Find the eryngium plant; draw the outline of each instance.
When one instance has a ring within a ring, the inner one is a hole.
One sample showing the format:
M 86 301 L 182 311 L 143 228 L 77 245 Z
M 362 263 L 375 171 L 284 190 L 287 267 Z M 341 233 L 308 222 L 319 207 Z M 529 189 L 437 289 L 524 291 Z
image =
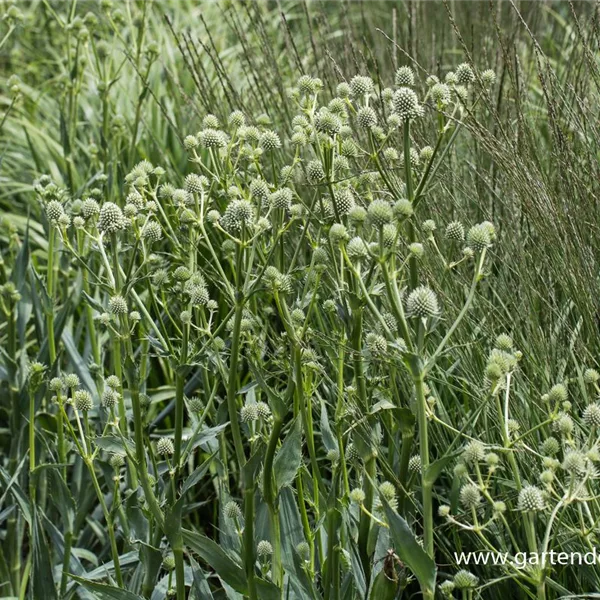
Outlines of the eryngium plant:
M 278 598 L 292 590 L 300 598 L 392 597 L 416 578 L 425 599 L 435 596 L 434 483 L 450 462 L 441 449 L 433 454 L 428 441 L 431 423 L 439 424 L 431 375 L 475 297 L 496 232 L 493 224 L 436 223 L 427 217 L 427 195 L 461 128 L 493 82 L 493 72 L 477 73 L 465 63 L 442 82 L 432 76 L 421 89 L 410 67 L 399 68 L 393 88 L 378 88 L 369 76 L 359 75 L 339 84 L 334 98 L 325 98 L 320 80 L 304 75 L 289 92 L 297 107 L 289 136 L 274 130 L 265 114 L 252 119 L 236 110 L 225 124 L 206 114 L 201 131 L 184 138 L 191 166 L 183 181 L 169 180 L 165 170 L 142 160 L 125 178 L 123 199 L 117 203 L 103 200 L 107 178 L 101 174 L 79 199 L 44 176 L 35 184 L 48 234 L 47 252 L 31 261 L 26 239 L 12 268 L 1 268 L 8 341 L 5 362 L 13 417 L 11 459 L 4 481 L 28 482 L 33 507 L 39 497 L 42 513 L 10 514 L 7 553 L 11 558 L 10 593 L 17 595 L 25 588 L 21 555 L 38 546 L 52 490 L 59 489 L 63 536 L 59 548 L 32 556 L 37 572 L 59 563 L 56 595 L 66 596 L 78 585 L 110 593 L 91 581 L 105 576 L 110 584 L 150 598 L 158 586 L 182 600 L 190 584 L 202 598 L 220 586 L 252 598 Z M 81 564 L 77 546 L 87 543 L 101 520 L 108 539 L 99 574 L 90 574 Z M 29 425 L 29 474 L 18 464 L 22 423 Z M 43 344 L 25 344 L 27 319 L 46 334 Z M 206 582 L 193 556 L 212 567 L 219 579 Z M 78 508 L 71 495 L 88 487 L 87 504 Z M 84 509 L 96 505 L 94 527 L 87 528 Z M 449 300 L 448 290 L 463 295 L 461 307 Z M 462 494 L 473 505 L 476 488 Z

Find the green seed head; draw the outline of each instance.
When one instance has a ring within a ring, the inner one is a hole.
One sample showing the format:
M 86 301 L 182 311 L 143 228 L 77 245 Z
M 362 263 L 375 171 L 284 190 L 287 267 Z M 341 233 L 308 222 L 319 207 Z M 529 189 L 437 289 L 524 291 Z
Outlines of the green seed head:
M 343 82 L 337 85 L 336 92 L 337 96 L 338 96 L 343 99 L 348 99 L 352 92 L 352 90 L 349 84 L 345 82 Z
M 58 223 L 60 218 L 65 214 L 64 209 L 61 203 L 56 200 L 51 200 L 46 206 L 46 215 L 48 219 L 51 223 Z
M 442 518 L 446 518 L 450 515 L 451 511 L 451 507 L 447 505 L 440 505 L 438 508 L 438 515 Z
M 558 441 L 555 437 L 550 437 L 545 439 L 542 443 L 540 447 L 540 452 L 545 456 L 553 456 L 558 453 L 560 449 L 560 445 Z
M 463 485 L 460 491 L 460 502 L 466 509 L 470 509 L 479 505 L 481 501 L 481 494 L 479 489 L 477 485 L 469 483 Z
M 224 147 L 227 143 L 227 138 L 224 132 L 221 131 L 214 128 L 208 128 L 201 131 L 198 135 L 200 143 L 204 148 L 211 149 L 215 148 L 216 149 Z
M 453 581 L 447 580 L 439 584 L 439 590 L 443 597 L 448 598 L 453 598 L 453 592 L 456 587 Z
M 281 141 L 279 135 L 275 132 L 271 130 L 267 130 L 262 133 L 260 137 L 259 143 L 261 148 L 266 151 L 271 151 L 281 147 Z
M 296 551 L 302 560 L 307 561 L 310 559 L 310 548 L 309 544 L 305 541 L 301 541 L 296 547 Z
M 478 578 L 474 575 L 466 570 L 459 570 L 455 575 L 453 579 L 453 583 L 457 589 L 472 589 L 476 587 L 478 583 Z
M 258 420 L 258 411 L 257 406 L 254 402 L 253 404 L 246 404 L 241 408 L 240 413 L 240 419 L 242 423 L 249 423 Z
M 445 234 L 446 238 L 452 241 L 459 242 L 463 242 L 465 238 L 465 233 L 463 225 L 459 221 L 455 221 L 448 224 L 446 228 Z
M 98 224 L 98 229 L 109 234 L 115 233 L 124 229 L 126 225 L 126 221 L 120 208 L 115 204 L 111 202 L 105 202 L 100 210 Z
M 396 115 L 403 121 L 415 119 L 423 114 L 423 110 L 414 91 L 408 87 L 401 87 L 394 93 L 393 100 L 393 108 Z
M 93 408 L 93 402 L 91 394 L 86 390 L 77 390 L 74 395 L 74 402 L 76 409 L 83 412 L 87 412 Z
M 451 91 L 447 84 L 437 83 L 432 86 L 430 91 L 432 99 L 439 105 L 443 107 L 448 105 L 451 101 Z
M 375 110 L 369 106 L 364 107 L 360 108 L 356 116 L 357 124 L 362 128 L 366 129 L 370 129 L 377 124 L 377 116 Z
M 102 404 L 105 408 L 110 409 L 114 407 L 117 403 L 120 397 L 117 391 L 109 387 L 106 387 L 103 392 L 101 400 Z
M 89 199 L 84 200 L 82 205 L 81 212 L 82 216 L 86 219 L 89 219 L 96 216 L 100 213 L 100 208 L 97 201 L 91 198 L 87 198 Z
M 491 238 L 488 229 L 480 224 L 471 227 L 467 235 L 467 244 L 474 252 L 480 252 L 491 245 Z
M 409 470 L 410 471 L 414 473 L 421 473 L 422 467 L 421 459 L 420 455 L 414 455 L 410 458 L 408 466 Z
M 352 96 L 356 98 L 369 94 L 373 91 L 374 87 L 372 79 L 370 77 L 357 75 L 350 80 L 350 92 Z M 339 86 L 338 87 L 338 95 L 341 96 Z
M 358 504 L 362 504 L 364 501 L 366 497 L 365 493 L 362 489 L 358 488 L 354 488 L 350 493 L 350 500 L 355 503 Z
M 506 352 L 510 352 L 513 347 L 513 340 L 509 335 L 505 334 L 500 334 L 495 341 L 495 347 Z
M 171 571 L 175 569 L 175 558 L 173 554 L 169 553 L 163 557 L 162 563 L 162 567 L 167 571 Z
M 495 72 L 491 69 L 486 69 L 481 74 L 481 79 L 484 87 L 489 88 L 493 86 L 496 80 L 496 76 Z
M 590 427 L 600 427 L 600 403 L 594 403 L 587 406 L 583 413 L 583 419 L 586 425 Z
M 413 213 L 413 209 L 412 205 L 410 201 L 406 199 L 400 199 L 394 204 L 393 209 L 394 214 L 398 219 L 402 219 L 410 217 Z
M 392 207 L 388 201 L 381 199 L 375 199 L 368 205 L 368 216 L 369 220 L 374 227 L 379 229 L 393 220 L 393 212 Z
M 565 384 L 560 383 L 553 386 L 548 393 L 548 400 L 552 403 L 561 403 L 567 400 L 568 394 Z
M 411 67 L 406 66 L 402 66 L 396 71 L 395 76 L 395 85 L 398 87 L 411 87 L 414 85 L 415 81 L 414 73 Z
M 151 244 L 159 241 L 162 237 L 162 229 L 159 223 L 155 221 L 148 221 L 144 227 L 142 231 L 142 236 Z
M 475 80 L 475 76 L 473 70 L 470 65 L 466 63 L 462 63 L 457 67 L 455 72 L 456 76 L 457 84 L 465 86 L 472 84 Z
M 484 445 L 480 442 L 476 440 L 473 440 L 466 445 L 463 452 L 463 457 L 466 462 L 471 463 L 475 463 L 480 462 L 484 460 L 486 454 Z
M 273 551 L 272 544 L 266 540 L 262 540 L 257 544 L 256 551 L 259 558 L 266 558 L 272 555 Z
M 577 476 L 584 476 L 586 469 L 586 457 L 580 451 L 571 450 L 566 453 L 561 467 L 568 473 Z
M 595 369 L 591 368 L 588 368 L 584 373 L 583 377 L 586 384 L 593 384 L 597 383 L 600 379 L 600 374 Z
M 521 490 L 518 497 L 518 509 L 525 512 L 536 512 L 544 510 L 544 501 L 542 492 L 538 487 L 530 485 L 525 485 Z
M 329 236 L 332 242 L 335 244 L 348 239 L 348 233 L 346 228 L 344 224 L 338 223 L 334 223 L 331 227 L 329 232 Z
M 271 416 L 271 412 L 270 408 L 268 404 L 262 401 L 256 403 L 256 408 L 257 414 L 259 419 L 266 420 Z
M 387 348 L 387 342 L 385 338 L 381 335 L 374 333 L 368 333 L 366 337 L 366 344 L 370 352 L 375 356 L 382 356 L 386 354 Z
M 65 386 L 64 382 L 59 377 L 55 377 L 50 380 L 50 381 L 48 385 L 49 390 L 56 393 L 63 391 L 63 390 Z
M 125 459 L 124 455 L 120 454 L 111 454 L 109 461 L 110 466 L 115 470 L 119 470 L 124 464 L 125 463 Z
M 423 286 L 419 286 L 409 294 L 406 305 L 407 315 L 411 317 L 420 318 L 426 318 L 438 315 L 440 311 L 438 301 L 436 295 L 429 287 Z
M 165 437 L 161 437 L 157 442 L 156 448 L 159 455 L 164 456 L 171 456 L 174 452 L 174 445 L 172 439 Z
M 242 517 L 242 512 L 240 506 L 234 501 L 228 501 L 224 508 L 224 514 L 226 518 L 231 519 L 238 519 Z
M 118 315 L 123 314 L 127 314 L 128 310 L 127 303 L 125 299 L 120 295 L 115 295 L 110 298 L 108 305 L 109 311 L 113 314 Z
M 72 389 L 78 387 L 80 384 L 80 380 L 79 378 L 76 374 L 72 373 L 70 374 L 66 374 L 64 377 L 64 383 L 66 387 Z

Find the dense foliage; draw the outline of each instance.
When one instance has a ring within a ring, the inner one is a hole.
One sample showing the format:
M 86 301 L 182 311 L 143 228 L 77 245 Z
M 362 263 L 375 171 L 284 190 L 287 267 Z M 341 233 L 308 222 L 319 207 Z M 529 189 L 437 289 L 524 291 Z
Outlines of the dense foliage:
M 420 9 L 393 15 L 407 48 L 377 32 L 360 9 L 329 2 L 312 15 L 304 3 L 286 3 L 280 20 L 270 4 L 214 3 L 201 15 L 204 31 L 197 39 L 186 33 L 187 8 L 177 5 L 36 2 L 7 6 L 1 50 L 6 53 L 3 135 L 4 216 L 0 236 L 0 403 L 3 427 L 0 469 L 0 596 L 25 598 L 298 598 L 499 597 L 550 598 L 597 589 L 595 565 L 555 565 L 545 557 L 550 550 L 585 553 L 596 547 L 600 515 L 597 480 L 600 376 L 591 357 L 597 336 L 594 306 L 580 293 L 595 262 L 592 235 L 570 216 L 585 210 L 597 167 L 594 153 L 580 150 L 597 125 L 583 121 L 596 79 L 587 39 L 568 38 L 589 62 L 586 80 L 561 82 L 538 42 L 518 49 L 538 70 L 547 112 L 524 112 L 521 90 L 506 104 L 507 78 L 520 79 L 508 59 L 503 32 L 522 15 L 514 6 L 497 13 L 499 59 L 473 58 L 450 9 L 433 4 L 425 11 L 448 20 L 465 58 L 427 70 L 411 30 Z M 337 38 L 318 40 L 297 19 L 338 21 L 353 57 L 331 54 Z M 473 550 L 503 553 L 507 564 L 460 565 L 456 554 Z M 566 91 L 579 99 L 562 121 Z M 368 24 L 372 41 L 352 37 Z M 533 140 L 532 114 L 544 124 Z M 49 49 L 27 46 L 36 34 Z M 561 249 L 550 245 L 570 232 Z M 539 560 L 521 566 L 525 553 Z

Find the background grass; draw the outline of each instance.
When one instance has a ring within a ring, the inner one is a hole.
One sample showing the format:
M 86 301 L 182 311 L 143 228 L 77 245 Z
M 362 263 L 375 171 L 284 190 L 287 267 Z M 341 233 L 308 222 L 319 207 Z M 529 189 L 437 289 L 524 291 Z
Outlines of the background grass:
M 40 216 L 32 181 L 46 172 L 77 195 L 102 171 L 109 177 L 109 200 L 121 197 L 123 176 L 142 158 L 164 167 L 172 178 L 182 178 L 188 168 L 181 138 L 199 129 L 202 117 L 209 111 L 224 120 L 233 109 L 268 114 L 276 130 L 289 130 L 293 109 L 286 92 L 303 72 L 320 77 L 331 92 L 339 80 L 361 72 L 388 81 L 397 66 L 410 63 L 420 75 L 441 74 L 465 59 L 480 68 L 492 67 L 499 77 L 495 95 L 456 146 L 437 186 L 429 192 L 427 216 L 443 222 L 456 218 L 469 223 L 489 218 L 499 226 L 499 241 L 494 248 L 493 269 L 483 288 L 483 294 L 457 335 L 457 362 L 438 372 L 440 402 L 457 423 L 477 399 L 478 390 L 462 382 L 480 380 L 486 360 L 490 335 L 508 331 L 526 356 L 519 389 L 519 420 L 529 421 L 533 399 L 562 377 L 573 377 L 582 366 L 595 366 L 598 348 L 599 234 L 599 41 L 597 4 L 582 2 L 232 2 L 124 2 L 107 12 L 96 2 L 33 1 L 16 3 L 25 17 L 0 46 L 1 107 L 4 114 L 0 130 L 0 247 L 5 258 L 16 251 L 15 237 L 23 237 L 29 215 Z M 96 17 L 90 53 L 77 53 L 76 33 L 58 25 L 92 12 Z M 43 260 L 46 247 L 42 226 L 31 223 L 32 254 Z M 12 74 L 21 78 L 21 93 L 14 103 L 7 83 Z M 451 440 L 440 434 L 431 444 L 444 449 Z M 421 146 L 433 133 L 418 129 L 415 135 Z M 0 39 L 9 29 L 9 21 L 3 21 Z M 97 60 L 97 53 L 108 52 L 107 61 Z

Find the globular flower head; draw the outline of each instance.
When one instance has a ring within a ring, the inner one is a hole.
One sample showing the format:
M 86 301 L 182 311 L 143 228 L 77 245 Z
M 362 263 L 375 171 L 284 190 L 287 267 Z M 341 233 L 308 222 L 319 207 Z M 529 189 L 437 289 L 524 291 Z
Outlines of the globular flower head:
M 485 457 L 485 448 L 483 444 L 477 440 L 473 440 L 466 445 L 463 452 L 463 457 L 466 462 L 472 463 L 481 462 Z
M 240 413 L 240 419 L 242 423 L 249 423 L 258 420 L 258 410 L 256 402 L 251 404 L 246 404 L 241 408 Z
M 333 243 L 338 243 L 348 238 L 347 228 L 341 223 L 334 223 L 331 227 L 329 233 L 329 237 Z
M 466 509 L 470 509 L 479 505 L 481 501 L 481 493 L 477 485 L 470 483 L 466 483 L 468 484 L 463 485 L 460 491 L 460 502 Z
M 491 245 L 492 240 L 488 229 L 481 224 L 479 224 L 470 228 L 467 236 L 467 245 L 476 252 L 480 252 Z
M 100 212 L 100 208 L 98 203 L 94 198 L 89 198 L 83 201 L 81 209 L 81 213 L 85 219 L 88 219 L 97 216 Z
M 218 119 L 215 115 L 211 114 L 208 114 L 203 117 L 202 124 L 203 128 L 210 128 L 217 129 L 220 127 L 220 123 Z
M 586 384 L 593 384 L 597 383 L 600 379 L 600 373 L 594 369 L 593 368 L 589 368 L 585 370 L 583 377 Z
M 422 469 L 422 464 L 420 455 L 417 454 L 412 456 L 409 461 L 408 467 L 410 472 L 416 473 L 420 473 Z
M 367 245 L 363 239 L 357 236 L 351 239 L 346 246 L 346 250 L 349 258 L 353 261 L 359 261 L 364 259 L 368 257 L 368 249 Z
M 465 237 L 465 233 L 463 225 L 458 221 L 453 221 L 447 225 L 445 232 L 446 238 L 452 241 L 459 242 L 463 242 Z
M 224 147 L 227 143 L 227 139 L 225 133 L 215 128 L 207 128 L 203 130 L 198 134 L 200 143 L 203 147 L 209 149 L 216 148 L 220 148 Z
M 402 66 L 396 71 L 395 76 L 395 85 L 399 87 L 410 87 L 414 85 L 415 81 L 414 73 L 411 67 L 407 66 Z
M 560 444 L 556 438 L 552 437 L 547 437 L 542 443 L 540 447 L 540 453 L 546 456 L 553 456 L 559 452 L 560 448 Z
M 460 589 L 471 589 L 476 587 L 478 583 L 478 578 L 467 570 L 460 570 L 454 575 L 453 581 L 455 588 Z
M 422 108 L 415 92 L 410 87 L 401 87 L 394 93 L 393 100 L 393 109 L 400 119 L 404 121 L 414 119 L 422 115 Z
M 448 598 L 453 598 L 453 592 L 456 586 L 453 581 L 447 580 L 442 582 L 439 586 L 439 590 L 443 597 Z
M 230 201 L 220 221 L 223 228 L 229 231 L 241 231 L 242 226 L 249 226 L 252 222 L 254 218 L 254 208 L 250 202 L 244 199 Z
M 450 89 L 447 84 L 437 83 L 432 86 L 430 91 L 432 99 L 441 106 L 445 106 L 451 103 L 451 94 Z
M 485 69 L 481 74 L 481 78 L 482 82 L 485 87 L 489 88 L 493 86 L 496 80 L 496 76 L 495 72 L 491 69 Z
M 302 560 L 307 561 L 310 559 L 310 548 L 309 544 L 305 541 L 301 541 L 303 542 L 298 543 L 296 547 L 296 551 Z
M 265 402 L 261 401 L 256 403 L 256 409 L 258 418 L 264 420 L 268 419 L 271 415 L 271 411 L 269 405 Z
M 46 204 L 46 215 L 48 219 L 51 223 L 58 223 L 61 217 L 65 214 L 64 209 L 62 205 L 58 200 L 52 200 Z
M 289 188 L 285 187 L 275 191 L 275 192 L 270 195 L 270 203 L 272 208 L 287 211 L 290 209 L 292 203 L 293 197 L 293 191 Z
M 412 204 L 409 200 L 405 199 L 400 199 L 394 204 L 393 209 L 394 215 L 399 219 L 403 219 L 412 216 L 413 212 L 413 208 Z
M 518 509 L 525 512 L 536 512 L 544 510 L 544 501 L 542 492 L 538 487 L 531 485 L 526 485 L 521 490 L 518 497 Z
M 242 517 L 242 512 L 240 506 L 234 501 L 228 501 L 224 508 L 224 514 L 227 519 L 238 519 Z
M 584 411 L 582 416 L 585 423 L 590 427 L 600 427 L 600 403 L 594 403 L 587 406 Z
M 174 445 L 171 439 L 172 438 L 162 437 L 157 442 L 156 448 L 159 455 L 164 456 L 171 456 L 174 452 Z
M 475 75 L 471 66 L 467 63 L 462 63 L 457 67 L 455 72 L 457 83 L 465 86 L 469 85 L 475 81 Z
M 436 316 L 440 311 L 437 297 L 433 291 L 428 286 L 419 286 L 410 293 L 407 300 L 406 306 L 408 317 L 425 318 Z
M 552 403 L 561 403 L 566 401 L 568 397 L 568 393 L 565 384 L 559 383 L 553 386 L 548 393 L 548 400 Z
M 372 332 L 367 334 L 366 339 L 366 344 L 370 352 L 375 356 L 381 356 L 385 354 L 387 349 L 387 342 L 385 338 L 381 335 Z
M 374 88 L 372 79 L 366 76 L 356 75 L 350 82 L 350 91 L 352 96 L 356 98 L 368 94 L 372 92 Z M 338 88 L 338 95 L 342 95 L 339 92 L 339 85 Z
M 74 403 L 77 410 L 84 412 L 91 410 L 93 406 L 93 402 L 91 394 L 86 390 L 77 390 L 74 395 Z
M 119 315 L 120 314 L 127 314 L 128 310 L 127 303 L 123 296 L 119 295 L 115 295 L 110 298 L 108 303 L 109 311 L 113 314 Z
M 126 221 L 120 208 L 115 203 L 109 202 L 105 202 L 102 206 L 99 213 L 98 228 L 99 230 L 110 234 L 115 233 L 125 228 L 126 224 Z
M 65 387 L 73 389 L 74 388 L 78 387 L 80 384 L 80 379 L 75 373 L 65 374 L 64 379 Z
M 584 454 L 575 450 L 570 450 L 565 454 L 562 466 L 566 472 L 576 476 L 583 476 L 585 473 L 587 460 Z
M 114 469 L 117 470 L 122 466 L 124 465 L 125 461 L 125 456 L 122 454 L 115 453 L 110 456 L 109 461 L 110 466 Z
M 117 403 L 119 399 L 119 395 L 117 391 L 110 387 L 106 387 L 103 392 L 101 401 L 103 406 L 108 409 L 113 408 Z
M 352 92 L 352 90 L 349 84 L 345 82 L 341 82 L 337 87 L 336 89 L 336 93 L 338 97 L 345 99 L 349 98 Z
M 509 335 L 505 334 L 499 334 L 495 341 L 495 347 L 501 350 L 506 352 L 510 352 L 513 348 L 513 339 Z
M 354 488 L 350 493 L 350 500 L 355 503 L 357 504 L 361 504 L 365 500 L 366 496 L 364 491 L 360 488 Z
M 151 244 L 160 241 L 162 238 L 162 229 L 160 225 L 157 221 L 148 221 L 145 225 L 142 231 L 142 236 Z
M 332 136 L 338 133 L 342 125 L 340 118 L 335 114 L 326 109 L 322 109 L 315 115 L 315 119 L 314 121 L 316 130 L 327 135 Z
M 64 382 L 61 378 L 57 377 L 53 377 L 50 381 L 48 385 L 49 390 L 56 393 L 63 391 L 64 387 L 65 387 Z
M 266 151 L 271 151 L 281 147 L 281 141 L 279 136 L 276 132 L 271 130 L 267 130 L 262 133 L 259 142 L 261 147 Z
M 317 160 L 312 160 L 307 164 L 306 169 L 307 178 L 310 183 L 317 183 L 322 180 L 325 176 L 325 172 L 321 162 Z
M 370 129 L 377 124 L 377 116 L 375 110 L 369 106 L 365 106 L 360 108 L 356 116 L 357 122 L 359 126 L 365 129 Z
M 191 173 L 186 176 L 184 183 L 185 190 L 189 193 L 200 193 L 210 185 L 206 177 Z
M 369 204 L 367 212 L 368 212 L 368 217 L 373 226 L 377 228 L 381 228 L 393 220 L 393 212 L 392 207 L 388 201 L 381 199 L 375 199 Z
M 235 110 L 229 115 L 228 119 L 228 123 L 230 127 L 235 128 L 239 128 L 245 124 L 245 117 L 243 113 L 239 110 Z
M 266 540 L 261 540 L 257 545 L 256 551 L 259 558 L 266 558 L 273 554 L 273 550 L 272 546 L 270 542 Z

